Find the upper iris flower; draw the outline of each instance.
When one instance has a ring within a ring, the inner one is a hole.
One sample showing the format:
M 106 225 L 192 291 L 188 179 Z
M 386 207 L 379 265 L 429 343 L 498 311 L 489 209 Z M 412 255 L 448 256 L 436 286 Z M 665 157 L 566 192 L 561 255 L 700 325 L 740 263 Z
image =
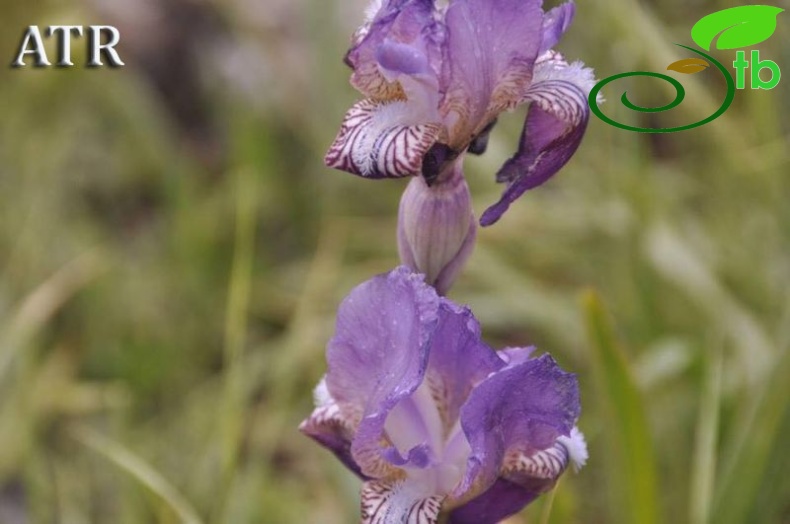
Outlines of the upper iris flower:
M 328 372 L 316 390 L 316 410 L 301 425 L 301 430 L 334 452 L 345 465 L 362 477 L 362 524 L 433 524 L 443 514 L 449 524 L 493 524 L 513 514 L 544 491 L 550 489 L 569 463 L 582 466 L 587 456 L 583 437 L 575 426 L 580 410 L 576 377 L 561 370 L 549 355 L 531 359 L 532 348 L 509 348 L 497 353 L 480 340 L 480 327 L 471 312 L 438 295 L 434 289 L 423 282 L 423 277 L 403 267 L 372 279 L 355 288 L 340 306 L 335 333 L 327 348 Z
M 338 135 L 324 159 L 327 165 L 369 178 L 387 178 L 422 175 L 429 186 L 460 175 L 463 153 L 482 154 L 498 115 L 521 104 L 531 103 L 516 154 L 497 172 L 496 180 L 509 184 L 498 202 L 486 210 L 479 221 L 484 227 L 497 221 L 513 201 L 526 191 L 545 182 L 569 160 L 583 137 L 589 114 L 587 96 L 595 82 L 592 71 L 579 62 L 568 64 L 559 53 L 551 50 L 571 22 L 576 7 L 570 2 L 543 13 L 540 0 L 373 0 L 365 23 L 356 32 L 345 62 L 353 69 L 351 83 L 367 97 L 349 109 Z

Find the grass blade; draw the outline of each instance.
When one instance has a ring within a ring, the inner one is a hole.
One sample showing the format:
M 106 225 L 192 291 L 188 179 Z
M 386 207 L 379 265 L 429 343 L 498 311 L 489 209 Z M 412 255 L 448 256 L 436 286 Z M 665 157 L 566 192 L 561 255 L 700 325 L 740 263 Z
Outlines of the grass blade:
M 714 501 L 714 521 L 718 524 L 739 524 L 747 521 L 748 513 L 752 508 L 769 462 L 771 452 L 775 448 L 781 425 L 790 406 L 790 351 L 786 347 L 778 357 L 772 373 L 758 396 L 759 400 L 752 419 L 746 426 L 730 463 L 725 471 Z
M 620 508 L 617 513 L 618 520 L 629 523 L 654 524 L 661 522 L 658 511 L 656 484 L 656 465 L 643 403 L 624 352 L 615 339 L 614 330 L 599 298 L 595 292 L 589 291 L 583 295 L 582 300 L 594 371 L 605 423 L 603 436 L 612 455 L 602 459 L 613 468 L 609 473 L 615 478 L 618 491 L 614 507 Z
M 163 500 L 178 516 L 184 524 L 201 524 L 202 522 L 193 508 L 176 488 L 146 462 L 120 444 L 84 426 L 73 426 L 70 434 L 80 443 L 102 455 L 134 477 L 142 484 Z
M 716 446 L 718 434 L 723 360 L 723 352 L 719 341 L 705 361 L 705 375 L 701 401 L 699 407 L 698 422 L 697 426 L 693 468 L 691 471 L 690 524 L 707 524 L 710 520 L 710 516 L 713 488 L 716 470 Z

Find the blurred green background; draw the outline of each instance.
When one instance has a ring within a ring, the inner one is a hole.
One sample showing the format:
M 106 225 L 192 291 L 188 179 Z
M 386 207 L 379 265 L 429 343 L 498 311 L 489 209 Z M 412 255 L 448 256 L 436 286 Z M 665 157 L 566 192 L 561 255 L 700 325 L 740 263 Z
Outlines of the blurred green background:
M 120 29 L 123 69 L 85 69 L 85 41 L 74 41 L 75 68 L 0 68 L 0 523 L 349 523 L 357 520 L 358 480 L 295 429 L 312 408 L 311 390 L 326 368 L 323 355 L 338 303 L 356 283 L 396 266 L 395 219 L 403 181 L 371 182 L 323 167 L 322 158 L 348 106 L 357 99 L 341 61 L 349 36 L 362 19 L 363 1 L 258 0 L 14 1 L 4 2 L 0 19 L 0 57 L 10 64 L 26 25 L 111 23 Z M 579 474 L 565 474 L 549 508 L 547 496 L 513 519 L 512 523 L 790 523 L 790 160 L 790 78 L 770 91 L 739 90 L 732 108 L 711 124 L 681 133 L 644 135 L 616 129 L 593 117 L 579 152 L 559 175 L 515 204 L 500 223 L 479 232 L 479 244 L 450 297 L 470 305 L 482 322 L 485 339 L 494 346 L 536 344 L 578 375 L 584 396 L 580 426 L 590 442 L 590 461 Z M 710 1 L 614 2 L 579 1 L 575 23 L 559 47 L 569 59 L 582 59 L 602 77 L 633 70 L 661 71 L 686 54 L 672 42 L 691 45 L 690 28 L 698 18 L 731 4 Z M 618 105 L 623 88 L 639 103 L 665 103 L 672 95 L 650 80 L 607 86 L 605 113 L 647 125 L 676 125 L 704 118 L 724 99 L 723 82 L 713 71 L 682 78 L 688 99 L 673 115 L 634 116 Z M 502 119 L 485 156 L 466 161 L 477 214 L 495 201 L 502 188 L 492 182 L 496 169 L 514 150 L 524 109 Z M 783 13 L 774 37 L 756 47 L 790 75 L 790 15 Z M 722 50 L 714 56 L 728 66 L 735 52 Z

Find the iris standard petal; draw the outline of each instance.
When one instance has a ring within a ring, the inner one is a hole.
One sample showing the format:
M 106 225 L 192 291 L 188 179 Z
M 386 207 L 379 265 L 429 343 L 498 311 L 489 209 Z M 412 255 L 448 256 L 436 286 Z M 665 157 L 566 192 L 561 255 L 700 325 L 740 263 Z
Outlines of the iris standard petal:
M 532 79 L 532 70 L 541 44 L 543 14 L 540 0 L 454 0 L 447 9 L 445 20 L 447 34 L 441 84 L 445 95 L 442 106 L 450 136 L 449 145 L 456 150 L 464 149 L 502 110 L 515 106 L 523 97 Z
M 368 178 L 397 178 L 411 175 L 415 176 L 421 173 L 423 157 L 438 139 L 442 130 L 441 123 L 427 123 L 421 120 L 424 116 L 413 105 L 403 101 L 381 103 L 370 100 L 364 100 L 354 105 L 347 113 L 336 138 L 326 155 L 324 160 L 326 165 Z
M 382 456 L 394 447 L 382 447 L 381 442 L 387 415 L 399 402 L 414 392 L 423 380 L 428 357 L 427 344 L 437 318 L 439 298 L 431 287 L 424 284 L 421 276 L 401 267 L 385 275 L 377 276 L 354 289 L 342 303 L 338 311 L 336 331 L 327 348 L 328 371 L 326 378 L 327 389 L 346 417 L 358 424 L 350 452 L 364 475 L 378 477 L 386 474 L 387 462 Z
M 470 310 L 466 307 L 459 306 L 447 300 L 443 300 L 439 309 L 438 322 L 430 344 L 430 355 L 425 379 L 439 408 L 445 431 L 445 438 L 458 419 L 462 406 L 475 386 L 481 382 L 489 375 L 502 368 L 505 364 L 495 351 L 481 340 L 481 332 L 479 324 Z
M 547 449 L 554 445 L 558 437 L 570 434 L 580 411 L 578 385 L 574 375 L 564 372 L 548 354 L 507 367 L 491 375 L 473 390 L 461 411 L 461 423 L 472 450 L 464 479 L 453 494 L 453 498 L 461 499 L 479 494 L 493 484 L 499 476 L 503 460 L 512 452 L 531 454 Z
M 588 94 L 595 82 L 592 71 L 579 62 L 568 65 L 558 53 L 550 52 L 536 65 L 534 81 L 525 95 L 525 99 L 531 102 L 516 154 L 503 165 L 496 177 L 498 182 L 505 182 L 509 184 L 499 201 L 484 212 L 480 220 L 481 225 L 487 226 L 496 222 L 514 201 L 527 191 L 544 183 L 568 162 L 578 147 L 585 132 L 589 117 Z

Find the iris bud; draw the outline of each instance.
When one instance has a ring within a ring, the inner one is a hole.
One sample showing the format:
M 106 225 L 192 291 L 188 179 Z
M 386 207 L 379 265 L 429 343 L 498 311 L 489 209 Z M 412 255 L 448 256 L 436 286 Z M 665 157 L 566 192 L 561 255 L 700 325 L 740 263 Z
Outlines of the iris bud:
M 398 224 L 398 245 L 401 262 L 416 271 L 426 275 L 426 282 L 434 286 L 442 296 L 447 292 L 473 250 L 476 234 L 476 224 L 473 214 L 469 189 L 461 171 L 461 159 L 459 158 L 429 186 L 422 176 L 414 177 L 407 187 L 400 202 Z

